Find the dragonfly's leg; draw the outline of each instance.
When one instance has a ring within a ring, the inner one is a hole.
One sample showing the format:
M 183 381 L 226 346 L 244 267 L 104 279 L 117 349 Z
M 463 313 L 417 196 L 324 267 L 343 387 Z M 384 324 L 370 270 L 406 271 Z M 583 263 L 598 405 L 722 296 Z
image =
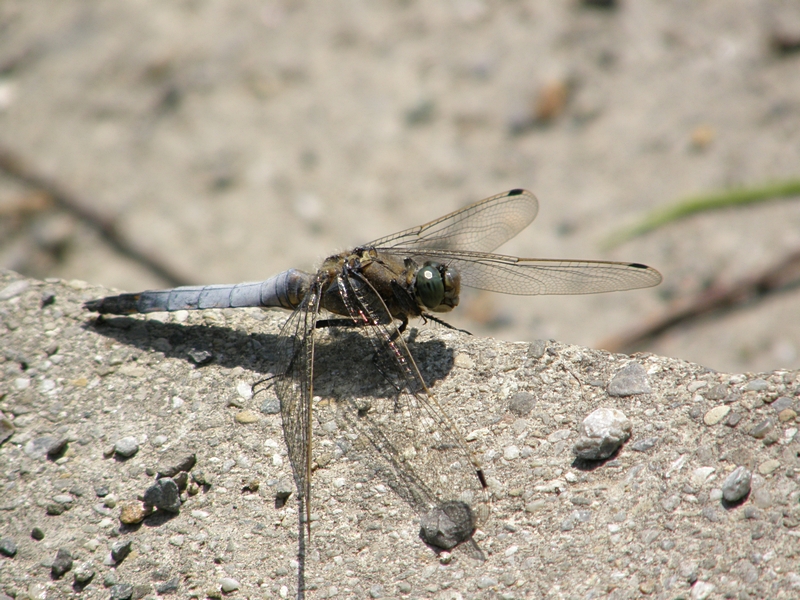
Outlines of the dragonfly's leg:
M 434 316 L 429 313 L 424 313 L 420 316 L 422 316 L 423 320 L 429 320 L 439 324 L 449 329 L 457 331 L 464 333 L 468 335 L 473 335 L 472 333 L 466 330 L 455 327 L 444 321 Z

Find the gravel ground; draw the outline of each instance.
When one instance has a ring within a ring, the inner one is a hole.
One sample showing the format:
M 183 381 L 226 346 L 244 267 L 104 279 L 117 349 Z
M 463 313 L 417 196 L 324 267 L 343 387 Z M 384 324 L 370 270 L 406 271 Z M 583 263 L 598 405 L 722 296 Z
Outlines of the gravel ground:
M 123 236 L 196 284 L 260 280 L 290 267 L 308 269 L 335 251 L 435 218 L 467 203 L 514 187 L 530 188 L 541 200 L 541 214 L 534 226 L 502 250 L 520 256 L 633 260 L 653 265 L 666 275 L 659 289 L 587 298 L 508 298 L 480 294 L 466 298 L 456 324 L 479 334 L 510 340 L 550 339 L 591 346 L 664 310 L 669 302 L 693 296 L 714 281 L 728 283 L 772 264 L 800 246 L 800 203 L 788 201 L 700 216 L 605 252 L 599 243 L 615 229 L 685 195 L 797 176 L 800 162 L 800 53 L 788 50 L 800 37 L 800 10 L 792 0 L 622 1 L 612 9 L 590 8 L 583 2 L 483 0 L 351 2 L 244 0 L 234 2 L 84 1 L 37 2 L 6 0 L 0 4 L 0 141 L 40 172 L 56 180 L 110 220 Z M 0 265 L 36 277 L 76 278 L 128 291 L 163 286 L 166 282 L 119 254 L 71 215 L 42 207 L 42 197 L 8 177 L 0 176 Z M 648 350 L 731 372 L 797 368 L 800 349 L 797 289 L 722 318 L 710 319 L 665 335 Z
M 487 559 L 481 563 L 461 547 L 439 556 L 419 540 L 417 515 L 347 446 L 349 431 L 324 419 L 326 403 L 349 394 L 371 396 L 371 361 L 357 360 L 360 334 L 346 335 L 321 356 L 317 429 L 311 540 L 304 559 L 309 598 L 796 598 L 800 593 L 797 548 L 800 533 L 798 407 L 800 372 L 781 371 L 752 375 L 718 373 L 695 364 L 650 354 L 616 355 L 551 341 L 512 343 L 429 329 L 413 331 L 411 347 L 434 391 L 483 461 L 491 492 L 491 515 L 473 537 Z M 287 598 L 295 595 L 298 521 L 294 493 L 280 509 L 275 499 L 294 489 L 273 390 L 252 394 L 253 383 L 270 375 L 282 313 L 251 310 L 178 313 L 97 321 L 80 307 L 83 301 L 107 294 L 107 290 L 80 282 L 28 280 L 6 271 L 0 280 L 0 418 L 0 474 L 0 598 L 133 598 L 176 597 Z M 616 409 L 592 415 L 611 418 L 619 441 L 633 435 L 615 455 L 598 462 L 576 461 L 571 449 L 588 430 L 582 421 L 598 408 Z M 141 499 L 161 474 L 163 510 L 145 516 Z M 165 477 L 177 485 L 171 498 Z

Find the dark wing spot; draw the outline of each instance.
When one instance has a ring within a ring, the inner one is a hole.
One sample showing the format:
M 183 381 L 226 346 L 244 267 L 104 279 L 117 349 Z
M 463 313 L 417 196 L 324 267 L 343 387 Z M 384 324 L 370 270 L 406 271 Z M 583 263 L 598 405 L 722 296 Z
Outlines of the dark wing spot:
M 521 195 L 526 190 L 519 188 L 511 190 L 507 193 L 507 196 L 512 196 Z
M 644 269 L 648 269 L 650 268 L 646 265 L 639 263 L 629 263 L 628 266 L 630 267 Z

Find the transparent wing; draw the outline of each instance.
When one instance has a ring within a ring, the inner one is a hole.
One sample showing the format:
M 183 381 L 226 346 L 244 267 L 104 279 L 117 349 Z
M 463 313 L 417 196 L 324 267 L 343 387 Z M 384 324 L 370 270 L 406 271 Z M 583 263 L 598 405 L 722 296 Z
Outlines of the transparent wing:
M 306 523 L 310 525 L 311 483 L 312 407 L 314 366 L 315 333 L 321 297 L 321 281 L 317 279 L 298 307 L 283 326 L 280 335 L 281 358 L 283 365 L 276 383 L 276 393 L 280 403 L 284 435 L 299 497 L 300 504 L 306 508 Z
M 538 211 L 538 202 L 533 194 L 525 190 L 515 189 L 480 201 L 423 225 L 411 228 L 373 241 L 365 246 L 381 249 L 392 249 L 400 247 L 417 251 L 433 249 L 451 250 L 467 250 L 481 252 L 491 252 L 520 232 L 534 220 Z
M 395 248 L 385 252 L 411 258 L 420 264 L 427 260 L 431 260 L 456 267 L 460 273 L 462 286 L 515 295 L 571 295 L 621 291 L 656 286 L 663 279 L 657 270 L 638 263 L 631 263 L 600 261 L 576 261 L 520 258 L 481 252 L 434 250 L 421 252 L 413 248 Z
M 364 411 L 362 406 L 345 406 L 344 418 L 365 440 L 365 454 L 371 468 L 421 516 L 452 501 L 469 506 L 473 522 L 464 533 L 467 540 L 473 529 L 488 517 L 488 503 L 478 459 L 473 455 L 460 432 L 425 384 L 406 344 L 389 317 L 386 305 L 369 282 L 356 272 L 346 271 L 338 278 L 339 292 L 351 318 L 362 325 L 358 330 L 368 338 L 375 352 L 374 362 L 383 375 L 396 389 L 396 397 L 383 398 L 371 396 L 369 409 Z

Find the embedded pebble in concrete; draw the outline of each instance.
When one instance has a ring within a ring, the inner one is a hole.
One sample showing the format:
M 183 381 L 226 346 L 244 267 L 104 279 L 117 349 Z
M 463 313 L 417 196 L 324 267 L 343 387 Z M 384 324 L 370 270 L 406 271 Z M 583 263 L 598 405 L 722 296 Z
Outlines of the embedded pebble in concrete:
M 122 540 L 112 544 L 111 549 L 111 555 L 113 559 L 116 563 L 120 563 L 127 557 L 131 550 L 132 544 L 132 540 Z
M 128 600 L 132 597 L 133 593 L 133 587 L 131 584 L 123 583 L 121 584 L 116 584 L 111 586 L 109 591 L 110 595 L 110 600 Z
M 190 472 L 196 463 L 196 454 L 192 452 L 188 452 L 180 450 L 170 450 L 162 456 L 158 463 L 157 470 L 159 477 L 168 477 L 172 478 L 181 472 Z
M 420 538 L 426 543 L 436 547 L 448 550 L 453 548 L 470 537 L 474 528 L 474 521 L 471 510 L 464 503 L 453 501 L 447 502 L 423 515 L 420 521 Z
M 148 512 L 139 501 L 133 501 L 129 502 L 121 503 L 120 522 L 127 525 L 139 523 L 147 516 Z
M 719 423 L 727 416 L 731 409 L 729 405 L 721 405 L 713 408 L 705 413 L 704 418 L 704 423 L 710 427 Z
M 505 460 L 513 460 L 517 459 L 520 455 L 520 449 L 516 446 L 512 445 L 505 448 L 504 451 L 503 456 Z
M 227 594 L 232 592 L 238 590 L 240 586 L 239 582 L 235 579 L 226 577 L 219 580 L 219 584 L 222 591 Z
M 5 537 L 0 539 L 0 554 L 7 557 L 11 558 L 15 556 L 17 552 L 18 548 L 16 542 L 11 538 Z
M 88 584 L 94 577 L 96 573 L 91 562 L 86 561 L 80 564 L 76 567 L 73 573 L 75 583 L 79 585 L 79 586 Z
M 640 452 L 645 452 L 653 448 L 657 443 L 659 438 L 655 437 L 651 437 L 638 440 L 631 445 L 630 448 L 635 451 Z
M 59 579 L 67 572 L 71 570 L 73 565 L 73 559 L 70 551 L 64 548 L 60 548 L 57 552 L 55 559 L 52 564 L 51 569 L 51 574 L 54 579 Z
M 36 526 L 32 528 L 30 536 L 35 540 L 40 541 L 45 538 L 45 533 L 43 529 L 37 526 Z
M 618 372 L 614 376 L 608 386 L 608 394 L 611 396 L 626 396 L 651 393 L 651 387 L 649 383 L 647 373 L 643 366 L 636 362 L 630 362 Z
M 165 511 L 178 513 L 181 505 L 179 491 L 177 484 L 170 478 L 163 478 L 158 480 L 151 486 L 146 491 L 144 495 L 144 503 Z
M 751 473 L 743 466 L 739 466 L 727 476 L 722 485 L 723 496 L 724 500 L 731 503 L 735 503 L 741 500 L 750 492 L 751 478 Z
M 632 425 L 623 412 L 613 408 L 599 408 L 586 417 L 579 427 L 579 438 L 573 447 L 573 453 L 579 458 L 589 460 L 602 460 L 612 455 L 631 435 Z
M 116 453 L 124 458 L 130 458 L 138 452 L 139 448 L 138 440 L 132 436 L 127 436 L 117 440 L 114 446 L 114 450 Z
M 263 401 L 260 407 L 260 411 L 265 414 L 280 414 L 280 400 L 276 397 L 269 397 Z
M 527 416 L 531 411 L 535 402 L 534 396 L 528 392 L 516 392 L 509 400 L 509 410 L 518 416 Z

